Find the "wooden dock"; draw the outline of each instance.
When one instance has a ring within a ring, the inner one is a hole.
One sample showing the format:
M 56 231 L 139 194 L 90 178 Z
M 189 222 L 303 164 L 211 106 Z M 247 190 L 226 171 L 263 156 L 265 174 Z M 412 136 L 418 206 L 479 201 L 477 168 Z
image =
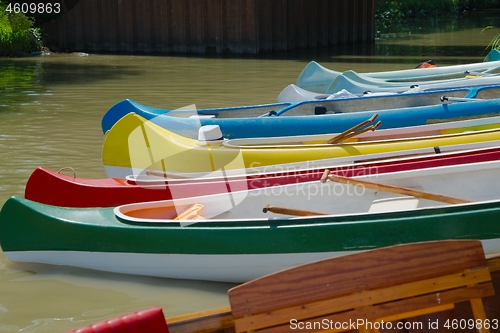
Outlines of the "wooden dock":
M 80 0 L 68 12 L 43 26 L 48 35 L 48 45 L 62 51 L 76 51 L 100 53 L 173 54 L 257 54 L 268 51 L 287 51 L 297 49 L 328 47 L 339 44 L 360 43 L 372 43 L 375 37 L 375 0 Z

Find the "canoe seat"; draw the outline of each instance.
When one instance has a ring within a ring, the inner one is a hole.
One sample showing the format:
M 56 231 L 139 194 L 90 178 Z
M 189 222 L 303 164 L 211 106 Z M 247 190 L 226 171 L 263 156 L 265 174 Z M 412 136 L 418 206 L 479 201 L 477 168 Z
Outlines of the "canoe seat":
M 392 198 L 389 198 L 374 200 L 369 208 L 369 212 L 383 212 L 402 211 L 409 210 L 417 208 L 419 203 L 419 199 L 414 197 L 396 197 Z
M 110 319 L 77 329 L 65 332 L 68 333 L 142 333 L 146 332 L 163 333 L 169 333 L 165 318 L 161 307 L 156 306 L 141 310 Z
M 205 219 L 200 215 L 204 208 L 205 207 L 201 204 L 196 203 L 191 205 L 185 209 L 175 217 L 174 216 L 173 220 L 188 220 Z
M 453 309 L 455 303 L 469 301 L 475 319 L 484 323 L 486 319 L 482 298 L 495 294 L 481 242 L 473 240 L 445 240 L 392 246 L 319 261 L 299 266 L 262 277 L 232 288 L 228 293 L 236 332 L 255 332 L 324 331 L 339 332 L 357 329 L 361 332 L 379 332 L 382 323 L 393 322 L 420 316 Z M 428 321 L 422 320 L 423 327 L 427 327 Z M 479 332 L 490 332 L 484 328 Z

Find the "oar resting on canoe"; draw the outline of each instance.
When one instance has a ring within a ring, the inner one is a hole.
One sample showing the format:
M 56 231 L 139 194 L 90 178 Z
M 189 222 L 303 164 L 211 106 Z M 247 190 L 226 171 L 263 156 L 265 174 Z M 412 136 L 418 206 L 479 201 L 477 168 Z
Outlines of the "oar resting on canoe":
M 439 194 L 413 189 L 407 187 L 387 185 L 369 181 L 356 179 L 348 177 L 332 174 L 330 174 L 330 170 L 326 169 L 320 181 L 324 183 L 328 180 L 354 186 L 358 186 L 359 185 L 373 190 L 382 191 L 425 199 L 452 204 L 470 203 L 474 201 L 446 195 Z M 326 213 L 316 212 L 291 208 L 266 205 L 263 211 L 265 213 L 270 212 L 280 214 L 299 216 L 312 216 L 329 215 Z
M 111 208 L 63 208 L 42 204 L 21 198 L 9 198 L 0 211 L 0 243 L 3 252 L 10 261 L 68 265 L 125 273 L 177 278 L 232 282 L 243 282 L 296 264 L 383 246 L 427 240 L 461 239 L 473 237 L 484 242 L 486 255 L 500 252 L 500 187 L 496 181 L 500 170 L 500 160 L 378 174 L 358 175 L 355 179 L 377 183 L 376 190 L 358 184 L 354 186 L 330 181 L 322 183 L 318 174 L 313 181 L 200 196 L 193 196 L 160 201 L 131 203 Z M 432 200 L 427 196 L 416 198 L 385 191 L 380 184 L 415 189 L 426 192 L 465 198 L 473 202 L 454 200 L 454 204 Z M 261 211 L 266 204 L 323 213 L 327 215 L 291 216 L 271 215 Z M 201 215 L 204 219 L 190 219 Z M 189 213 L 182 219 L 183 211 Z
M 370 131 L 360 134 L 344 134 L 340 139 L 344 140 L 345 136 L 354 135 L 348 142 L 342 141 L 338 144 L 325 143 L 335 135 L 292 136 L 269 138 L 203 141 L 190 139 L 168 131 L 134 114 L 130 114 L 119 121 L 114 129 L 108 133 L 103 144 L 102 155 L 103 164 L 109 177 L 121 178 L 144 171 L 158 171 L 173 175 L 181 175 L 206 174 L 223 170 L 227 174 L 240 173 L 244 170 L 259 168 L 267 169 L 276 168 L 284 164 L 307 163 L 311 165 L 327 160 L 335 163 L 339 159 L 378 153 L 397 154 L 403 151 L 423 148 L 446 147 L 462 144 L 483 143 L 500 140 L 499 119 L 491 118 L 473 119 L 466 123 L 460 122 L 428 125 L 424 128 L 417 129 L 413 127 L 394 129 L 389 133 L 382 130 Z M 199 130 L 212 130 L 216 125 L 208 127 Z M 385 118 L 380 120 L 385 123 Z

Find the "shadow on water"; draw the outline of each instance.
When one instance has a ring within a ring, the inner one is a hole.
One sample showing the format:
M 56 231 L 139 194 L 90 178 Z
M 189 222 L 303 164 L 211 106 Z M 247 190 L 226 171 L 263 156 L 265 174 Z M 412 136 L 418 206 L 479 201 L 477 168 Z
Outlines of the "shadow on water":
M 73 85 L 91 84 L 98 81 L 117 79 L 137 75 L 140 71 L 138 67 L 134 68 L 127 66 L 121 66 L 98 64 L 67 62 L 67 57 L 63 58 L 59 62 L 56 55 L 53 59 L 48 60 L 35 57 L 15 59 L 0 59 L 0 92 L 2 92 L 2 100 L 0 104 L 0 111 L 9 111 L 18 110 L 18 106 L 23 105 L 31 105 L 36 102 L 38 96 L 43 95 L 50 95 L 50 91 L 46 88 L 57 85 Z

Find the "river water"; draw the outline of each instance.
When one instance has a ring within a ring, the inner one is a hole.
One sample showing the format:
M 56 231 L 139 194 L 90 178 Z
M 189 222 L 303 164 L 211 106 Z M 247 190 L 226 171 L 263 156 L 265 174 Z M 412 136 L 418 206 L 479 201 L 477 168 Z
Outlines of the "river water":
M 177 108 L 193 104 L 200 108 L 273 103 L 280 91 L 288 85 L 295 82 L 300 72 L 310 60 L 316 60 L 330 68 L 342 71 L 351 69 L 361 72 L 412 68 L 423 60 L 434 59 L 438 65 L 444 65 L 482 61 L 485 55 L 484 48 L 498 31 L 494 29 L 480 32 L 487 25 L 500 26 L 498 13 L 488 13 L 475 20 L 462 19 L 469 25 L 449 28 L 434 25 L 432 33 L 422 33 L 424 29 L 417 28 L 408 34 L 383 36 L 373 45 L 339 47 L 334 50 L 270 55 L 256 59 L 244 58 L 222 58 L 110 55 L 55 54 L 17 59 L 0 59 L 0 201 L 2 205 L 9 196 L 23 196 L 24 186 L 31 172 L 37 167 L 42 166 L 55 170 L 68 166 L 73 167 L 79 177 L 105 178 L 100 156 L 103 137 L 100 126 L 101 117 L 115 103 L 126 98 L 154 107 Z M 233 284 L 164 279 L 105 273 L 75 268 L 10 263 L 0 251 L 0 332 L 62 332 L 128 312 L 155 305 L 162 306 L 166 317 L 228 305 L 226 293 Z

